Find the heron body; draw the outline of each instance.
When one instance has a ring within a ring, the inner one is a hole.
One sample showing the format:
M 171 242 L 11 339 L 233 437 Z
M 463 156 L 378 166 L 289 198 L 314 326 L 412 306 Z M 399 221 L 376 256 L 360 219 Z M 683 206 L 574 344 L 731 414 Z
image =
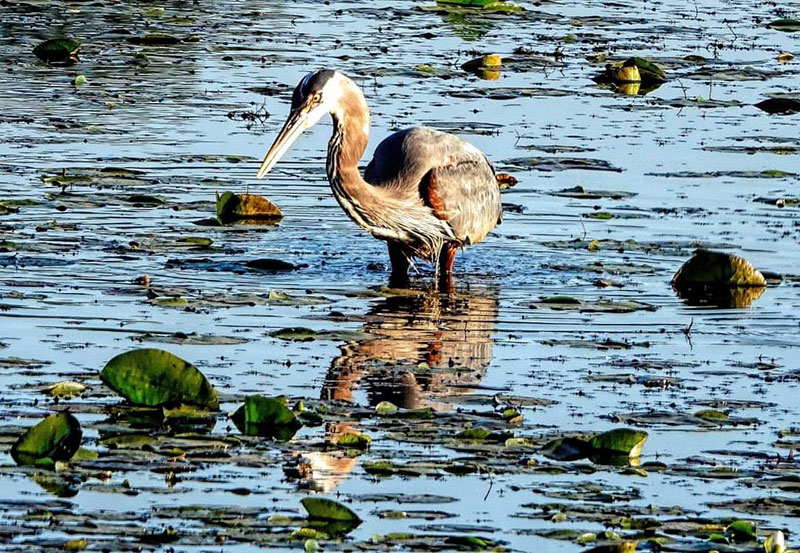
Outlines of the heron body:
M 392 282 L 405 283 L 412 258 L 419 258 L 434 263 L 442 284 L 451 284 L 452 269 L 457 249 L 482 241 L 501 220 L 502 214 L 499 188 L 492 165 L 480 150 L 452 135 L 423 127 L 417 127 L 396 132 L 380 142 L 362 177 L 358 165 L 366 148 L 370 126 L 369 111 L 363 93 L 353 81 L 339 72 L 323 69 L 306 75 L 295 88 L 289 117 L 263 160 L 258 176 L 263 177 L 277 162 L 301 133 L 329 113 L 333 122 L 333 132 L 328 145 L 326 172 L 335 198 L 349 217 L 374 236 L 387 242 L 392 266 Z

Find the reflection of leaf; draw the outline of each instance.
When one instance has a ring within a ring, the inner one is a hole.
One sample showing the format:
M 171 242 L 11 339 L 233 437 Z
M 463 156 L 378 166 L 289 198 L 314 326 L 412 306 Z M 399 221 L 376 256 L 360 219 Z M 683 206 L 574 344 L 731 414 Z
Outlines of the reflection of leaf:
M 218 401 L 216 391 L 206 378 L 195 366 L 163 349 L 137 349 L 118 355 L 109 361 L 101 372 L 100 377 L 105 384 L 135 405 L 153 406 L 187 404 L 214 410 L 218 410 Z
M 240 431 L 247 435 L 273 437 L 281 441 L 289 440 L 302 425 L 298 420 L 293 411 L 288 408 L 286 397 L 273 398 L 259 395 L 251 395 L 246 398 L 244 404 L 231 415 L 231 419 Z
M 80 447 L 82 432 L 78 421 L 71 413 L 63 412 L 47 417 L 25 432 L 14 444 L 11 449 L 12 458 L 20 465 L 34 465 L 51 466 L 57 461 L 65 461 L 70 459 Z
M 38 472 L 33 475 L 33 480 L 42 488 L 47 492 L 57 497 L 63 498 L 72 497 L 78 494 L 78 488 L 75 486 L 81 482 L 76 478 L 70 478 L 62 473 Z

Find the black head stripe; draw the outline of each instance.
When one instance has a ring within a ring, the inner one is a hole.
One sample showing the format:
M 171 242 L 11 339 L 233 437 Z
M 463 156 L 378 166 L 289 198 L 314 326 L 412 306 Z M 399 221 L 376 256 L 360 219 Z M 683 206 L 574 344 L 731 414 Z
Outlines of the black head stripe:
M 292 100 L 292 109 L 300 107 L 313 93 L 321 92 L 327 82 L 334 77 L 335 71 L 325 69 L 321 69 L 305 75 L 294 89 Z

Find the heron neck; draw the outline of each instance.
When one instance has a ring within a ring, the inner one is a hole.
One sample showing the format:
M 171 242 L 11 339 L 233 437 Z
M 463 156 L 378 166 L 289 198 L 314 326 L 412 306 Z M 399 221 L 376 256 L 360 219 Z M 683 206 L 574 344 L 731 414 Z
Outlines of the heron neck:
M 358 166 L 361 158 L 365 151 L 368 140 L 369 112 L 364 99 L 360 92 L 353 90 L 344 94 L 337 110 L 332 114 L 333 122 L 333 133 L 329 142 L 326 168 L 329 181 L 335 195 L 344 208 L 351 212 L 343 202 L 351 202 L 359 206 L 369 202 L 374 196 L 374 188 L 363 179 Z

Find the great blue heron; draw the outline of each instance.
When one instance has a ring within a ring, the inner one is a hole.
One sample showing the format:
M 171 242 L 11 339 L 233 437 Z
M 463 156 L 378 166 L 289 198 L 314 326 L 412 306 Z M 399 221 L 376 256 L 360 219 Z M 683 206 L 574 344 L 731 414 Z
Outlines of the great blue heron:
M 379 144 L 363 178 L 357 165 L 366 148 L 370 126 L 369 110 L 362 91 L 350 78 L 336 71 L 321 69 L 305 76 L 295 88 L 288 118 L 263 160 L 257 176 L 261 178 L 268 173 L 303 131 L 315 124 L 328 112 L 333 118 L 333 133 L 328 145 L 326 171 L 334 196 L 350 218 L 377 238 L 387 241 L 392 268 L 391 282 L 398 285 L 407 282 L 409 268 L 414 257 L 429 261 L 436 267 L 440 285 L 450 288 L 452 269 L 458 248 L 482 241 L 501 220 L 502 213 L 499 188 L 492 165 L 480 150 L 452 135 L 423 127 L 416 127 L 395 132 Z

